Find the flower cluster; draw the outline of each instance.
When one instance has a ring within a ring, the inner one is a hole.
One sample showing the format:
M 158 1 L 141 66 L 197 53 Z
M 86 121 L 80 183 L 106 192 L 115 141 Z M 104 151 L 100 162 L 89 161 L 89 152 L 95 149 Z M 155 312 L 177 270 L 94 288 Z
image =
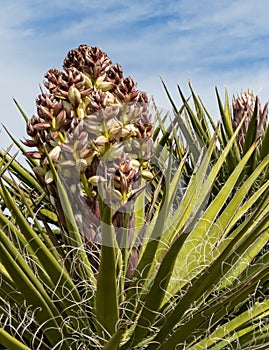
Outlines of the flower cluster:
M 49 92 L 40 94 L 37 98 L 37 116 L 33 116 L 29 121 L 27 127 L 27 134 L 32 137 L 24 142 L 27 146 L 37 147 L 38 151 L 26 152 L 26 156 L 40 160 L 40 166 L 35 169 L 38 175 L 42 175 L 43 181 L 47 184 L 53 181 L 50 172 L 46 156 L 48 152 L 57 169 L 59 163 L 68 175 L 68 169 L 75 166 L 79 168 L 83 191 L 92 198 L 96 198 L 97 192 L 97 186 L 100 181 L 107 182 L 107 191 L 113 194 L 113 198 L 124 202 L 131 196 L 142 176 L 152 178 L 148 165 L 152 143 L 152 127 L 148 105 L 148 98 L 146 93 L 139 91 L 131 77 L 124 77 L 122 67 L 118 64 L 113 64 L 107 55 L 100 48 L 81 45 L 77 49 L 71 50 L 65 59 L 62 70 L 50 69 L 45 76 L 46 80 L 44 84 Z M 103 169 L 101 175 L 99 169 Z
M 268 112 L 267 111 L 268 104 L 265 105 L 263 109 L 262 109 L 260 100 L 256 94 L 250 90 L 245 91 L 247 92 L 242 92 L 239 96 L 235 97 L 234 95 L 232 102 L 233 118 L 233 126 L 234 130 L 236 129 L 242 119 L 245 117 L 245 120 L 238 134 L 237 140 L 241 153 L 243 150 L 246 135 L 250 122 L 253 117 L 255 108 L 255 104 L 257 104 L 257 118 L 256 116 L 257 124 L 257 133 L 256 138 L 260 137 L 263 133 L 265 123 L 267 119 Z

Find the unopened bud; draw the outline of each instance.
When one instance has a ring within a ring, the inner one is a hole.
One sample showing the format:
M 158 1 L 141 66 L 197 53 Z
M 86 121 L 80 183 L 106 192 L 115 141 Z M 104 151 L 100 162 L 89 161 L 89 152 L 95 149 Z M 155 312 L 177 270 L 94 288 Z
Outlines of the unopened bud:
M 99 83 L 97 79 L 96 85 L 95 83 L 97 89 L 99 89 L 103 91 L 108 91 L 112 89 L 114 85 L 113 83 L 105 81 L 100 82 Z
M 102 176 L 98 176 L 97 175 L 90 177 L 88 180 L 88 182 L 93 186 L 97 186 L 100 182 L 104 182 L 106 181 Z
M 28 158 L 37 159 L 41 159 L 42 157 L 42 156 L 39 152 L 33 151 L 35 152 L 24 152 L 24 155 Z
M 57 161 L 59 157 L 61 152 L 61 147 L 59 146 L 54 147 L 49 153 L 49 155 L 50 159 L 54 162 Z
M 140 165 L 140 162 L 138 160 L 134 159 L 133 159 L 129 162 L 131 162 L 131 167 L 137 169 L 139 169 Z
M 47 170 L 42 167 L 34 167 L 33 170 L 36 175 L 40 176 L 44 176 L 46 172 L 46 171 Z
M 87 74 L 83 74 L 82 72 L 82 74 L 85 80 L 85 86 L 88 88 L 93 88 L 92 80 L 90 78 Z
M 46 172 L 44 179 L 46 184 L 48 184 L 52 183 L 54 179 L 53 180 L 53 175 L 51 170 L 47 171 L 49 172 Z
M 121 137 L 125 138 L 126 137 L 130 136 L 131 134 L 130 130 L 129 130 L 126 128 L 122 128 L 121 131 Z
M 121 134 L 122 127 L 118 126 L 116 127 L 114 127 L 109 130 L 109 137 L 110 139 L 113 138 L 120 136 Z
M 141 171 L 141 174 L 144 179 L 148 180 L 152 180 L 154 177 L 154 175 L 149 171 Z
M 34 129 L 39 130 L 46 130 L 50 128 L 51 126 L 51 124 L 47 123 L 36 123 L 38 124 L 34 124 L 33 127 Z
M 88 165 L 86 160 L 84 159 L 79 159 L 77 162 L 77 166 L 78 164 L 80 168 L 80 172 L 83 173 L 86 169 Z
M 57 130 L 64 126 L 66 122 L 66 112 L 65 110 L 61 110 L 57 116 L 56 119 L 55 127 Z
M 68 98 L 69 100 L 76 109 L 79 105 L 81 101 L 81 96 L 79 90 L 73 85 L 69 88 L 68 93 Z
M 119 201 L 121 201 L 123 197 L 122 196 L 121 192 L 117 190 L 113 189 L 112 188 L 111 193 L 112 200 Z
M 25 145 L 29 147 L 34 147 L 38 146 L 38 142 L 34 140 L 27 139 L 25 140 L 20 141 Z
M 109 140 L 103 135 L 101 135 L 97 137 L 94 141 L 94 142 L 96 145 L 100 145 L 108 143 Z

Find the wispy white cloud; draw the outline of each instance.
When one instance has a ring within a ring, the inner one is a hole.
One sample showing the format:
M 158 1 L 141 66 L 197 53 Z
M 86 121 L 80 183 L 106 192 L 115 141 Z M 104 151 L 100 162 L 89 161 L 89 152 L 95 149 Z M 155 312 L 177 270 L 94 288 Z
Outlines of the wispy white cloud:
M 2 82 L 0 90 L 0 105 L 1 121 L 18 137 L 22 137 L 24 127 L 12 102 L 12 95 L 19 100 L 29 115 L 35 112 L 34 100 L 38 92 L 38 86 L 43 80 L 44 73 L 52 66 L 60 67 L 67 52 L 82 43 L 99 46 L 108 53 L 112 60 L 121 64 L 128 75 L 132 75 L 141 88 L 152 94 L 159 105 L 170 106 L 163 90 L 159 75 L 163 77 L 175 98 L 179 101 L 176 86 L 177 82 L 183 86 L 183 90 L 188 93 L 187 81 L 191 80 L 194 87 L 205 101 L 210 110 L 218 117 L 214 92 L 215 84 L 223 91 L 226 85 L 231 94 L 250 87 L 257 91 L 261 89 L 261 97 L 267 101 L 269 93 L 268 73 L 269 41 L 269 23 L 267 18 L 269 3 L 265 0 L 252 1 L 222 0 L 216 1 L 176 0 L 166 1 L 156 0 L 142 1 L 108 0 L 103 4 L 96 0 L 61 1 L 25 0 L 13 3 L 7 0 L 2 0 L 0 16 L 0 71 Z M 7 140 L 1 138 L 1 146 L 7 144 Z

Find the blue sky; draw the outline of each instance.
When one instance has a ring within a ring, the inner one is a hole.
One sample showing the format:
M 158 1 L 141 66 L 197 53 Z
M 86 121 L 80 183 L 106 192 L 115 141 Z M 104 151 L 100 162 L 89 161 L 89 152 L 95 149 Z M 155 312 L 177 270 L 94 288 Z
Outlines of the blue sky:
M 225 0 L 173 0 L 169 1 L 161 0 L 135 1 L 117 0 L 102 2 L 95 0 L 56 0 L 52 1 L 32 0 L 22 0 L 14 2 L 7 0 L 1 0 L 0 27 L 0 72 L 1 76 L 0 99 L 0 121 L 18 138 L 25 136 L 25 125 L 11 98 L 15 97 L 29 116 L 35 114 L 35 98 L 39 92 L 39 84 L 43 83 L 45 72 L 52 67 L 60 68 L 67 52 L 81 44 L 100 47 L 109 55 L 113 62 L 121 63 L 126 76 L 131 75 L 141 89 L 152 95 L 159 106 L 169 109 L 170 106 L 160 80 L 160 75 L 164 79 L 176 102 L 181 105 L 177 90 L 178 83 L 187 95 L 189 79 L 195 90 L 200 96 L 216 121 L 219 118 L 214 90 L 216 85 L 223 97 L 225 86 L 231 96 L 249 88 L 258 93 L 264 104 L 269 98 L 269 2 L 265 0 Z M 3 130 L 0 135 L 0 147 L 5 147 L 10 143 Z

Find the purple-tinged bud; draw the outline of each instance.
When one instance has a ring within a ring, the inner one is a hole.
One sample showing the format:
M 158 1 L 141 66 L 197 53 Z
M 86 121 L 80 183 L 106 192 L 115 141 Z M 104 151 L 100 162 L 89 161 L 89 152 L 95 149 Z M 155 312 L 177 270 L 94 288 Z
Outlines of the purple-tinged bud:
M 21 140 L 21 141 L 25 146 L 30 147 L 34 147 L 38 146 L 39 143 L 35 140 L 25 139 L 26 140 Z
M 49 156 L 53 162 L 56 162 L 59 158 L 61 151 L 61 147 L 59 146 L 54 147 L 49 153 Z
M 40 152 L 35 151 L 33 152 L 26 152 L 22 153 L 28 158 L 37 159 L 42 159 L 42 154 L 41 156 Z
M 35 130 L 46 130 L 50 128 L 51 128 L 51 124 L 47 123 L 36 123 L 38 124 L 34 124 L 33 127 Z
M 42 106 L 38 106 L 38 114 L 41 118 L 48 119 L 46 120 L 52 121 L 53 117 L 47 107 Z
M 44 180 L 46 184 L 49 184 L 53 182 L 54 181 L 53 174 L 51 170 L 50 170 L 47 172 L 46 173 L 44 177 Z
M 94 150 L 88 149 L 85 150 L 80 153 L 81 158 L 86 159 L 88 162 L 88 159 L 93 157 L 95 153 L 92 151 Z
M 85 171 L 88 166 L 87 161 L 84 159 L 79 159 L 77 162 L 77 164 L 80 168 L 80 173 L 86 172 Z
M 116 126 L 118 127 L 114 127 L 109 130 L 109 139 L 113 139 L 119 137 L 121 135 L 122 127 L 120 126 Z
M 98 145 L 102 145 L 107 143 L 110 141 L 103 135 L 101 135 L 97 137 L 94 141 L 95 144 Z
M 64 109 L 60 111 L 56 118 L 55 128 L 58 130 L 62 128 L 66 123 L 66 109 L 65 111 Z

